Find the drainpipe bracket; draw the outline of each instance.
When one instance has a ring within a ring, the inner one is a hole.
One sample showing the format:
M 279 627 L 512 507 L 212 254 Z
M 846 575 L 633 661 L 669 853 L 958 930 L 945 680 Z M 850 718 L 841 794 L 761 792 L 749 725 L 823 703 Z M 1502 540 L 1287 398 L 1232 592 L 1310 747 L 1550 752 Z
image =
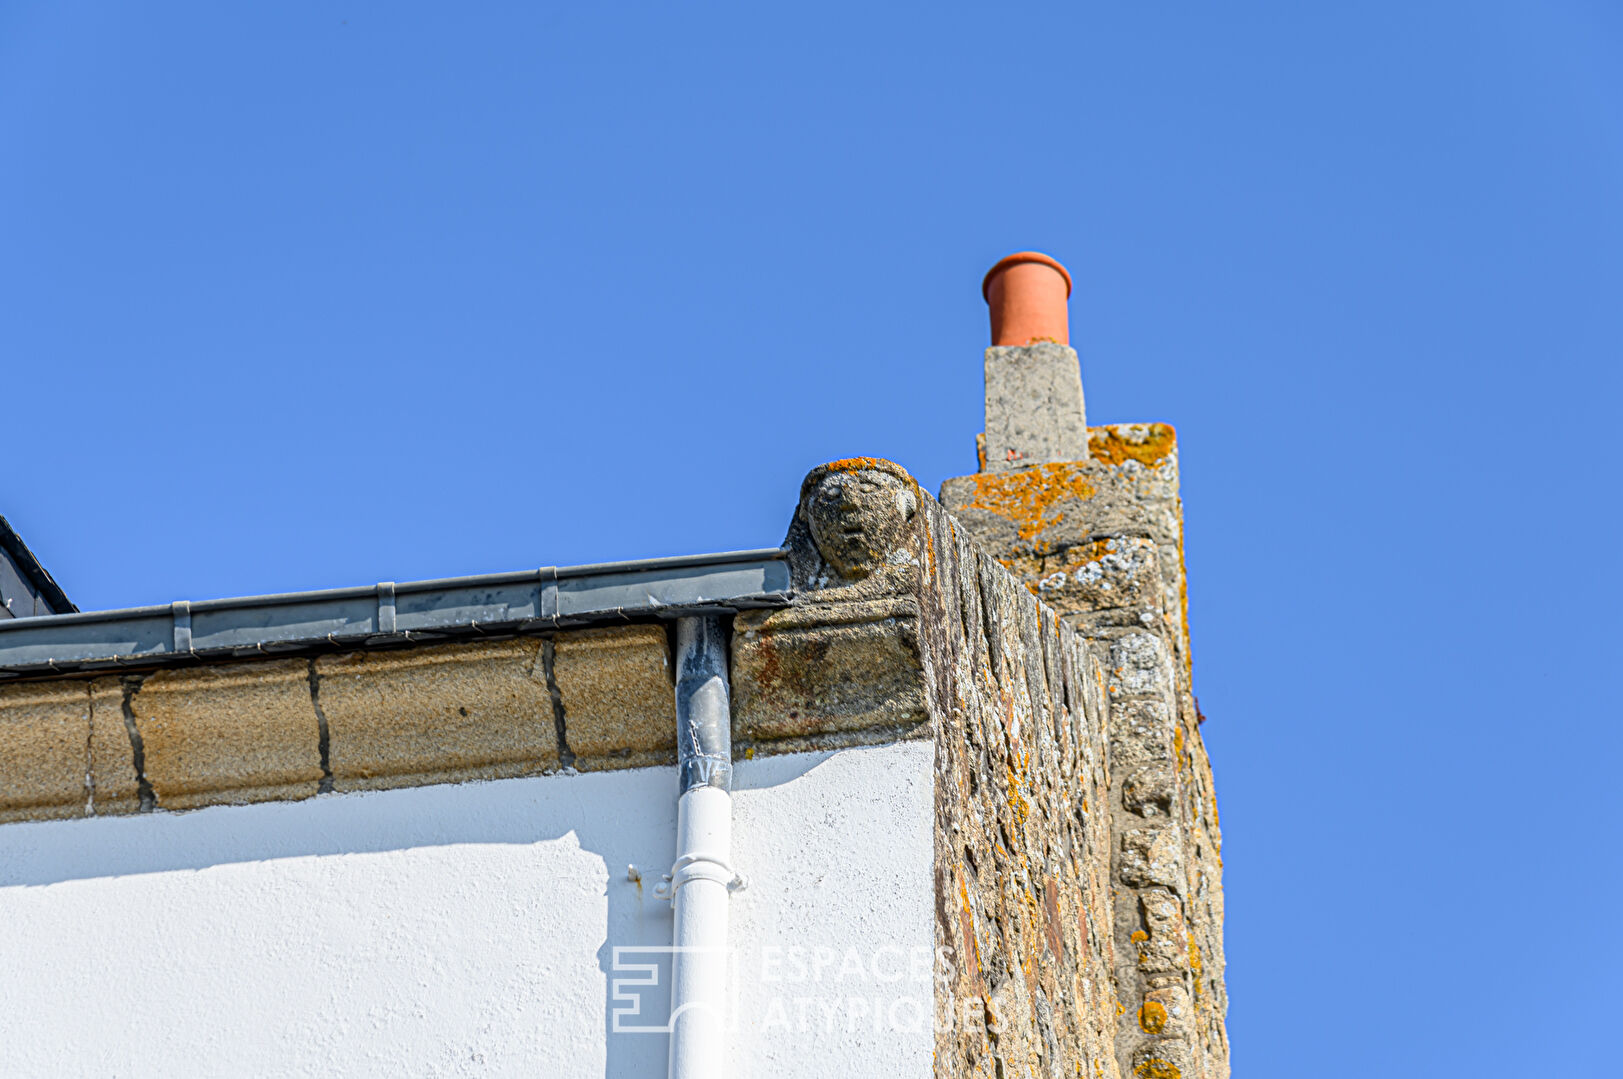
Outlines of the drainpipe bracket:
M 656 898 L 674 903 L 677 891 L 685 884 L 698 880 L 705 880 L 721 884 L 731 893 L 746 890 L 749 880 L 721 860 L 700 855 L 687 855 L 677 860 L 670 873 L 662 875 L 661 881 L 653 886 L 653 894 Z

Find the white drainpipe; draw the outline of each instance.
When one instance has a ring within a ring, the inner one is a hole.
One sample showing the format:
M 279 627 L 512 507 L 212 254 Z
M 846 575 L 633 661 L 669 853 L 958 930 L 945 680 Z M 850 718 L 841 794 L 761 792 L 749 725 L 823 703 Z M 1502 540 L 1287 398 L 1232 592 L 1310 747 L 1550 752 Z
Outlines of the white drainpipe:
M 724 1079 L 730 1072 L 726 1036 L 727 925 L 730 891 L 743 885 L 730 866 L 731 798 L 730 715 L 726 632 L 719 616 L 692 616 L 678 619 L 676 690 L 680 782 L 676 858 L 667 884 L 674 906 L 672 1008 L 668 1079 Z

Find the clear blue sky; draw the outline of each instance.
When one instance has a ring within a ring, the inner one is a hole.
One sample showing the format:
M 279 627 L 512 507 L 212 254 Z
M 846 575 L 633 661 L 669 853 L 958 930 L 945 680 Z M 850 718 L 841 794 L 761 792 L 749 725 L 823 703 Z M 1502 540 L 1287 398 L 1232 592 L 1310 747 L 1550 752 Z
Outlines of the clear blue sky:
M 985 321 L 978 280 L 1000 254 L 1036 247 L 1067 261 L 1077 282 L 1071 318 L 1094 422 L 1169 420 L 1181 430 L 1197 680 L 1225 823 L 1232 1037 L 1239 1076 L 1604 1074 L 1619 1004 L 1619 712 L 1613 669 L 1619 590 L 1616 440 L 1623 305 L 1623 8 L 1609 0 L 1408 4 L 690 5 L 153 2 L 0 4 L 0 506 L 82 607 L 107 607 L 776 544 L 805 470 L 828 458 L 870 453 L 902 461 L 928 486 L 973 470 Z

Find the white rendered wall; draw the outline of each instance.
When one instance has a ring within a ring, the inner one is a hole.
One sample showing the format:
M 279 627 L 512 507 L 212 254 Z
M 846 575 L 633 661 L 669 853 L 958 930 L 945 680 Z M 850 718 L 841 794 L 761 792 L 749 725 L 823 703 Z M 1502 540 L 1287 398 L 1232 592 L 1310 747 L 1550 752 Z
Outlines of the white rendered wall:
M 610 999 L 630 963 L 669 963 L 656 949 L 670 942 L 670 910 L 651 891 L 673 857 L 675 768 L 664 768 L 341 795 L 302 802 L 0 827 L 0 1076 L 497 1075 L 642 1079 L 664 1075 L 665 1037 L 621 1030 L 663 1020 L 665 996 L 620 984 L 629 1001 Z M 915 743 L 738 762 L 733 860 L 750 884 L 732 903 L 737 1077 L 927 1076 L 931 1073 L 932 745 Z M 628 863 L 641 870 L 641 885 L 627 879 Z

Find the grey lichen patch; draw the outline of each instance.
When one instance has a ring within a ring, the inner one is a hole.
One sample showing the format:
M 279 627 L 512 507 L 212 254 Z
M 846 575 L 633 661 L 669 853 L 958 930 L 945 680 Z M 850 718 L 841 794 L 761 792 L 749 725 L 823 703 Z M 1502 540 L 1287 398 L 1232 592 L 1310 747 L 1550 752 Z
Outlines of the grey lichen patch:
M 1121 859 L 1119 875 L 1123 882 L 1134 887 L 1162 886 L 1179 891 L 1183 886 L 1183 876 L 1181 836 L 1174 825 L 1154 828 L 1139 828 L 1126 831 L 1121 836 Z
M 1010 561 L 1009 569 L 1028 581 L 1042 602 L 1061 613 L 1130 609 L 1150 611 L 1159 616 L 1164 602 L 1156 545 L 1146 538 L 1113 536 L 1090 541 L 1046 555 Z
M 1188 966 L 1189 942 L 1181 905 L 1170 893 L 1151 887 L 1138 896 L 1142 928 L 1130 933 L 1130 939 L 1136 946 L 1130 960 L 1147 974 L 1160 975 L 1185 971 Z
M 1172 816 L 1177 792 L 1177 773 L 1170 760 L 1151 763 L 1126 772 L 1121 785 L 1123 804 L 1127 810 L 1147 818 Z
M 1114 641 L 1111 646 L 1109 691 L 1112 696 L 1156 696 L 1169 689 L 1170 674 L 1162 641 L 1157 636 L 1147 633 L 1133 633 Z

